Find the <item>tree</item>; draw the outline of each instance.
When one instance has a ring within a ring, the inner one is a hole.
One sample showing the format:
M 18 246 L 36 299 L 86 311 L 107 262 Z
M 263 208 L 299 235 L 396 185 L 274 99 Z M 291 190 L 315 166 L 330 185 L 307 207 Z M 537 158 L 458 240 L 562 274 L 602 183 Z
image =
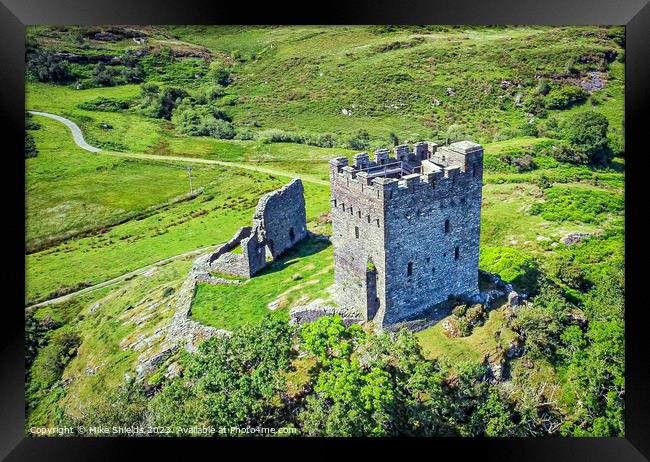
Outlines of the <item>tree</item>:
M 139 108 L 145 115 L 156 118 L 160 118 L 170 120 L 174 109 L 180 104 L 183 98 L 187 96 L 187 92 L 181 89 L 172 87 L 166 87 L 161 90 L 157 85 L 150 83 L 141 84 L 141 91 Z
M 244 326 L 229 337 L 214 337 L 202 343 L 197 354 L 186 356 L 184 374 L 165 385 L 153 399 L 150 406 L 150 422 L 154 425 L 171 425 L 178 434 L 179 428 L 190 425 L 209 425 L 219 428 L 254 426 L 270 427 L 283 424 L 279 397 L 286 389 L 284 374 L 290 366 L 291 352 L 291 328 L 286 322 L 267 317 L 258 325 Z
M 36 147 L 35 141 L 33 137 L 30 133 L 25 132 L 25 159 L 35 157 L 38 155 L 38 150 Z
M 611 159 L 612 152 L 609 145 L 608 132 L 609 123 L 607 119 L 603 114 L 592 111 L 588 111 L 579 114 L 575 117 L 568 120 L 564 128 L 564 136 L 574 149 L 586 155 L 589 163 L 606 165 Z
M 64 83 L 71 81 L 74 77 L 67 62 L 61 60 L 55 56 L 53 52 L 40 48 L 36 43 L 28 43 L 26 49 L 26 55 L 27 73 L 30 78 L 43 82 Z
M 577 339 L 577 332 L 572 332 L 572 343 L 576 344 L 572 351 L 572 357 L 569 363 L 567 374 L 570 390 L 574 393 L 576 404 L 570 420 L 565 424 L 562 430 L 565 435 L 582 436 L 622 436 L 624 432 L 624 409 L 625 377 L 624 373 L 625 353 L 624 324 L 622 320 L 596 321 L 591 323 L 585 337 Z
M 347 140 L 347 144 L 350 149 L 361 150 L 369 148 L 370 137 L 369 133 L 365 130 L 361 129 L 352 134 Z
M 231 83 L 231 78 L 230 76 L 231 72 L 230 68 L 226 67 L 222 62 L 218 61 L 212 61 L 209 66 L 208 75 L 214 84 L 224 86 L 224 87 Z

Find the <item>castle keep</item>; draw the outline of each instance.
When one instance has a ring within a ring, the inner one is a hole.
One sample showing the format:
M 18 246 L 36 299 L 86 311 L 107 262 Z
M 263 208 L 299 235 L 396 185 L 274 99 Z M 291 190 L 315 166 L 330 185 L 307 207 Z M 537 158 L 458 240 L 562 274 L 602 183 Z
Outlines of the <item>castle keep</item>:
M 419 142 L 411 152 L 408 145 L 396 146 L 393 158 L 387 149 L 376 150 L 372 161 L 367 153 L 355 154 L 352 166 L 344 156 L 330 160 L 330 176 L 336 301 L 343 308 L 356 311 L 363 320 L 374 320 L 382 327 L 418 317 L 430 308 L 452 296 L 470 296 L 478 294 L 478 267 L 482 192 L 483 150 L 479 144 L 463 141 L 440 147 L 433 143 Z

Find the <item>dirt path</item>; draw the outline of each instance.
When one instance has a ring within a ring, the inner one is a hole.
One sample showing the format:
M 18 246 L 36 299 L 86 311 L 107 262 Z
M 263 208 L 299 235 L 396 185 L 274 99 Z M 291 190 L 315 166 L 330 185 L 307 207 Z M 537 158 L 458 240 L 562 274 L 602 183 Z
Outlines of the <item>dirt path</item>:
M 84 139 L 80 127 L 70 120 L 54 114 L 36 111 L 28 111 L 29 113 L 50 118 L 65 124 L 71 131 L 75 143 L 81 148 L 90 152 L 97 153 L 102 152 L 106 155 L 144 160 L 167 161 L 177 161 L 193 163 L 224 166 L 291 178 L 300 178 L 305 182 L 327 186 L 328 182 L 319 178 L 308 175 L 299 175 L 279 170 L 250 164 L 229 162 L 210 159 L 194 158 L 179 156 L 169 156 L 139 153 L 103 151 L 88 144 Z M 26 310 L 33 309 L 64 301 L 74 297 L 100 289 L 123 281 L 129 278 L 143 273 L 150 269 L 187 256 L 197 255 L 217 246 L 217 245 L 202 248 L 167 258 L 117 277 L 71 293 L 26 307 Z
M 29 113 L 50 118 L 60 122 L 66 125 L 71 130 L 74 141 L 79 147 L 90 152 L 97 153 L 101 152 L 106 155 L 144 160 L 167 161 L 178 161 L 199 164 L 216 165 L 235 168 L 291 178 L 299 178 L 304 182 L 326 186 L 330 183 L 327 181 L 310 175 L 298 174 L 252 164 L 231 162 L 210 159 L 196 158 L 180 156 L 170 156 L 139 153 L 104 151 L 88 144 L 84 139 L 80 127 L 70 120 L 61 116 L 44 112 L 32 111 L 28 111 Z
M 96 153 L 101 152 L 101 149 L 92 146 L 87 143 L 84 138 L 80 127 L 70 120 L 66 118 L 53 114 L 49 113 L 34 111 L 27 111 L 31 114 L 50 118 L 55 120 L 64 124 L 71 130 L 72 136 L 76 144 L 81 148 L 88 151 Z
M 132 277 L 143 274 L 149 270 L 186 257 L 199 255 L 217 247 L 222 244 L 218 244 L 197 249 L 170 257 L 164 259 L 143 267 L 137 269 L 106 281 L 96 284 L 68 294 L 31 305 L 24 309 L 28 310 L 34 309 L 65 301 L 71 298 L 122 282 Z

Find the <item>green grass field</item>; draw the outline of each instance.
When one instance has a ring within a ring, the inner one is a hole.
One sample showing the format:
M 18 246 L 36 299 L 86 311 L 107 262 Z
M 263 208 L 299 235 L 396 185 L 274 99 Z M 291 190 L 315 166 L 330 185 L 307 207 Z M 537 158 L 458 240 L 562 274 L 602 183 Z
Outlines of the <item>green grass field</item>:
M 300 304 L 305 304 L 317 298 L 328 299 L 330 294 L 326 291 L 333 283 L 333 268 L 332 249 L 328 242 L 314 238 L 308 238 L 280 259 L 240 286 L 198 284 L 191 310 L 192 318 L 202 323 L 223 329 L 232 330 L 244 324 L 258 322 L 270 312 L 288 319 L 288 312 L 291 307 Z
M 249 224 L 259 197 L 300 175 L 304 181 L 308 227 L 318 235 L 332 232 L 324 216 L 329 210 L 328 159 L 391 144 L 391 132 L 401 141 L 472 139 L 485 145 L 485 167 L 481 233 L 482 261 L 486 268 L 499 268 L 518 259 L 532 262 L 566 288 L 553 271 L 561 261 L 576 261 L 595 282 L 624 261 L 625 157 L 617 157 L 607 168 L 568 164 L 534 151 L 541 145 L 557 143 L 559 134 L 544 129 L 551 119 L 562 122 L 584 111 L 597 111 L 608 117 L 612 142 L 620 138 L 623 130 L 624 50 L 616 44 L 612 28 L 590 27 L 403 28 L 294 26 L 278 27 L 149 26 L 146 47 L 127 40 L 108 43 L 87 40 L 81 45 L 71 38 L 75 28 L 28 27 L 28 35 L 48 49 L 86 54 L 120 54 L 129 49 L 147 49 L 146 81 L 196 92 L 205 86 L 209 58 L 229 65 L 232 79 L 215 106 L 230 118 L 235 129 L 256 132 L 272 129 L 311 134 L 332 134 L 337 147 L 180 135 L 171 121 L 147 117 L 137 107 L 142 89 L 136 84 L 76 89 L 74 82 L 59 84 L 27 81 L 26 108 L 63 115 L 80 125 L 88 142 L 104 150 L 95 155 L 75 146 L 67 128 L 54 120 L 33 116 L 42 128 L 32 131 L 39 154 L 26 160 L 26 306 L 108 280 L 169 257 L 227 241 L 238 228 Z M 161 326 L 171 316 L 168 306 L 142 324 L 132 322 L 146 306 L 139 301 L 165 301 L 165 289 L 181 285 L 191 261 L 180 259 L 157 270 L 151 277 L 139 276 L 112 286 L 36 310 L 37 318 L 49 317 L 63 324 L 53 332 L 74 328 L 82 338 L 76 354 L 54 383 L 46 375 L 45 354 L 34 365 L 36 387 L 29 396 L 31 425 L 51 423 L 63 409 L 77 415 L 119 385 L 134 366 L 138 354 L 119 346 Z M 333 276 L 332 246 L 311 238 L 257 276 L 239 286 L 198 285 L 192 307 L 192 319 L 225 330 L 258 321 L 268 313 L 287 319 L 290 308 L 318 298 L 329 299 Z M 416 334 L 427 356 L 453 361 L 479 360 L 506 344 L 514 334 L 504 326 L 503 309 L 496 309 L 469 337 L 447 338 L 439 324 Z M 548 109 L 544 116 L 531 115 L 521 103 L 534 92 L 541 74 L 554 85 L 576 84 L 579 75 L 594 71 L 602 73 L 606 86 L 566 109 Z M 562 379 L 552 365 L 540 361 L 530 370 L 513 362 L 514 380 L 561 385 Z M 113 112 L 88 110 L 80 107 L 101 97 L 128 102 L 128 108 Z M 520 173 L 503 158 L 531 153 L 537 168 Z M 369 132 L 366 148 L 353 150 L 345 141 L 360 129 Z M 576 232 L 597 234 L 586 242 L 565 247 L 560 238 Z M 177 57 L 161 63 L 153 59 L 165 48 Z M 189 197 L 188 165 L 192 165 L 195 197 Z M 85 80 L 94 69 L 75 65 Z M 540 129 L 535 137 L 526 130 L 530 123 Z M 300 363 L 296 375 L 305 375 L 308 365 Z M 191 161 L 229 162 L 231 166 Z M 603 61 L 613 51 L 617 57 Z

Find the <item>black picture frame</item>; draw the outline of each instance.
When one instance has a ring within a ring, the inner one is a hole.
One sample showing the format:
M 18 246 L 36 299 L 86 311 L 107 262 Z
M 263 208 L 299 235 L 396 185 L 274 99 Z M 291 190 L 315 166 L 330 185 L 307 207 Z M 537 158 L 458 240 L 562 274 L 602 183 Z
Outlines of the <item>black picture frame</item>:
M 648 0 L 515 0 L 481 1 L 476 0 L 434 1 L 409 0 L 398 2 L 384 0 L 318 4 L 308 13 L 307 3 L 282 6 L 277 3 L 255 4 L 240 2 L 221 3 L 195 0 L 174 1 L 136 0 L 0 0 L 0 121 L 6 130 L 3 140 L 4 163 L 5 233 L 2 272 L 4 309 L 2 313 L 0 415 L 0 455 L 8 460 L 112 460 L 145 453 L 152 459 L 155 453 L 167 454 L 172 445 L 199 446 L 214 458 L 225 455 L 226 448 L 249 452 L 253 442 L 267 454 L 282 457 L 293 454 L 311 457 L 305 446 L 323 445 L 332 457 L 356 444 L 377 452 L 385 452 L 390 447 L 409 457 L 463 458 L 471 452 L 482 460 L 624 461 L 645 460 L 650 456 L 650 402 L 647 391 L 650 387 L 650 374 L 643 354 L 650 349 L 645 320 L 646 303 L 643 298 L 643 267 L 640 250 L 643 246 L 644 182 L 647 152 L 643 150 L 650 96 L 650 7 Z M 424 439 L 407 440 L 259 439 L 253 441 L 241 438 L 224 440 L 149 439 L 34 438 L 24 437 L 24 314 L 20 309 L 24 295 L 24 232 L 24 166 L 20 153 L 23 142 L 25 93 L 24 68 L 25 26 L 36 24 L 475 24 L 626 25 L 626 100 L 625 117 L 626 159 L 626 378 L 626 438 Z

